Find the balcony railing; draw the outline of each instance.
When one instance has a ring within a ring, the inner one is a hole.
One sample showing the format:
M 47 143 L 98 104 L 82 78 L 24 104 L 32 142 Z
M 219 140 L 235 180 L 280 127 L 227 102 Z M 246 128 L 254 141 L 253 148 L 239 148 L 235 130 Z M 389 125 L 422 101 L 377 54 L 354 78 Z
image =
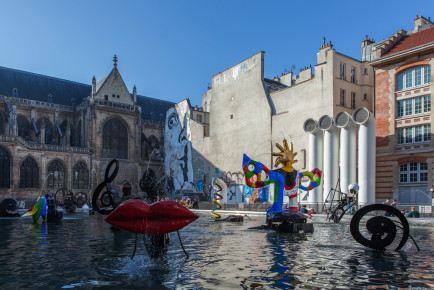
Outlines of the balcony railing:
M 77 147 L 68 146 L 64 146 L 52 144 L 45 144 L 29 142 L 25 140 L 20 136 L 6 135 L 0 135 L 0 142 L 6 142 L 17 143 L 23 146 L 28 149 L 33 150 L 49 151 L 64 152 L 78 153 L 87 154 L 92 154 L 92 152 L 90 148 Z

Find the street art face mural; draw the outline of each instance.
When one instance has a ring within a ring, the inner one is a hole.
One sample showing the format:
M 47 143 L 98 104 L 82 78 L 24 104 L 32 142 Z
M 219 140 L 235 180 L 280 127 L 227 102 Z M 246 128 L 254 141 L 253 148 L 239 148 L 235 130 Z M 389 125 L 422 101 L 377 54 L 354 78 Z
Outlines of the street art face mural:
M 190 125 L 190 111 L 188 101 L 186 100 L 177 104 L 166 112 L 165 131 L 165 172 L 167 179 L 167 185 L 170 190 L 184 190 L 189 189 L 194 190 L 193 178 L 191 138 Z

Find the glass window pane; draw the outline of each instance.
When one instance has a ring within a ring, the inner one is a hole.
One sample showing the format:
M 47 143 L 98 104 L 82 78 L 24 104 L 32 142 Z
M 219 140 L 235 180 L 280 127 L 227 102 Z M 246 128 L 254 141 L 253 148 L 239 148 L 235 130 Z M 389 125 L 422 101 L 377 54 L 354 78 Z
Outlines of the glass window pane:
M 405 128 L 405 143 L 410 143 L 414 142 L 412 141 L 413 137 L 412 134 L 413 136 L 413 128 Z
M 418 167 L 418 163 L 416 162 L 411 162 L 410 165 L 410 171 L 417 171 Z
M 400 171 L 402 172 L 406 172 L 407 170 L 407 164 L 402 164 L 400 167 Z
M 424 69 L 424 84 L 428 84 L 431 83 L 431 70 L 430 66 L 425 66 Z
M 398 87 L 395 89 L 399 91 L 403 89 L 403 85 L 404 81 L 403 83 L 404 77 L 404 73 L 402 73 L 398 75 L 397 80 L 397 86 Z
M 422 126 L 424 127 L 424 141 L 428 141 L 431 140 L 431 124 L 426 125 Z
M 415 182 L 419 181 L 417 179 L 417 173 L 411 173 L 409 174 L 410 180 L 410 182 Z
M 397 114 L 398 117 L 403 117 L 404 115 L 404 103 L 403 101 L 399 101 L 398 103 Z
M 426 96 L 423 97 L 424 101 L 424 112 L 430 112 L 431 110 L 431 100 L 430 95 Z
M 403 144 L 404 142 L 403 130 L 404 129 L 401 128 L 397 129 L 397 143 L 399 144 Z
M 413 111 L 413 104 L 412 100 L 406 100 L 405 103 L 405 115 L 407 116 L 412 115 Z
M 415 128 L 415 142 L 422 142 L 423 140 L 423 128 L 422 126 L 418 126 L 416 127 Z
M 400 174 L 400 182 L 407 182 L 407 174 Z
M 424 182 L 428 181 L 428 175 L 425 171 L 425 173 L 420 173 L 420 182 Z
M 413 81 L 412 77 L 413 69 L 410 69 L 405 72 L 405 88 L 409 88 L 413 86 Z
M 414 105 L 415 109 L 414 113 L 417 114 L 423 113 L 422 112 L 422 98 L 420 97 L 414 99 Z
M 422 72 L 422 67 L 416 67 L 415 70 L 415 86 L 421 85 L 421 84 L 422 78 L 421 80 Z
M 423 171 L 428 169 L 427 163 L 420 163 L 420 170 Z

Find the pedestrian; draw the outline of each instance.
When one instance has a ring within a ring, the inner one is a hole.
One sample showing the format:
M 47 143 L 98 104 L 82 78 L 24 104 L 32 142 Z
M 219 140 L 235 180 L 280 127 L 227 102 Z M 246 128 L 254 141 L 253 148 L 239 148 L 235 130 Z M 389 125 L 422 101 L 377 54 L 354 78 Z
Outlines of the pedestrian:
M 199 205 L 197 197 L 196 199 L 195 197 L 193 203 L 192 208 L 195 209 L 199 209 Z
M 308 214 L 307 206 L 305 204 L 303 205 L 302 206 L 300 210 L 300 212 L 304 214 Z
M 398 200 L 394 199 L 391 205 L 391 206 L 396 208 L 397 206 L 397 201 Z
M 405 216 L 406 214 L 405 209 L 401 209 L 401 213 Z
M 406 217 L 411 218 L 418 218 L 420 217 L 420 213 L 416 210 L 414 206 L 412 206 L 410 211 L 406 216 Z
M 390 199 L 388 198 L 381 204 L 390 205 Z

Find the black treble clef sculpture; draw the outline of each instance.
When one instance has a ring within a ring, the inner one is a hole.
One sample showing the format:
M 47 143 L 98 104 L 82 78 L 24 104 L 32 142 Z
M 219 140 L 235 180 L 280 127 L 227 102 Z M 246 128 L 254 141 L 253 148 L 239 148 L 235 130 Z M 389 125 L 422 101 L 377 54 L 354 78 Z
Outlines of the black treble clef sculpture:
M 101 214 L 107 215 L 111 213 L 115 209 L 117 205 L 117 201 L 119 197 L 118 193 L 110 187 L 110 183 L 114 180 L 119 170 L 119 160 L 114 159 L 109 162 L 106 168 L 104 179 L 95 189 L 92 196 L 92 208 L 93 212 L 98 212 Z M 115 163 L 115 168 L 110 176 L 110 169 Z M 107 190 L 100 195 L 104 188 Z M 100 199 L 101 205 L 97 204 Z

